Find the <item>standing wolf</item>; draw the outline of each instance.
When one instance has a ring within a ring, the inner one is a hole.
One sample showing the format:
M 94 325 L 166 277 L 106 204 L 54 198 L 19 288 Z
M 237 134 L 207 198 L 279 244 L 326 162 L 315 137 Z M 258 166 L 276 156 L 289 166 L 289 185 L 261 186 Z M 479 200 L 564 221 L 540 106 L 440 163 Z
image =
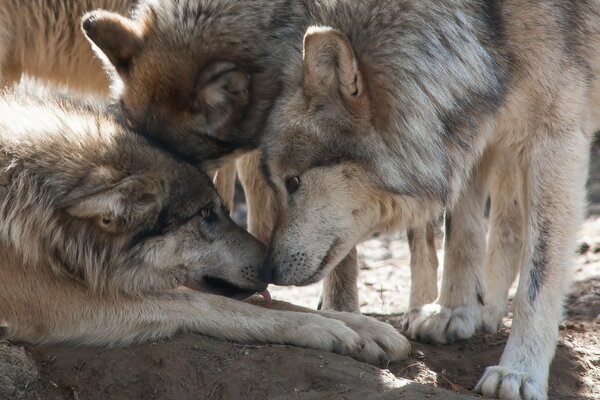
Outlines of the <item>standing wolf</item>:
M 305 26 L 305 4 L 299 1 L 191 0 L 147 1 L 142 1 L 130 19 L 108 11 L 97 11 L 87 14 L 82 23 L 83 29 L 102 57 L 116 73 L 115 79 L 123 83 L 119 95 L 122 106 L 131 126 L 188 160 L 212 160 L 212 167 L 217 166 L 257 147 L 273 104 L 280 92 L 282 71 L 288 63 L 287 51 L 298 46 Z M 435 250 L 433 225 L 420 220 L 408 231 L 411 244 L 411 306 L 423 305 L 436 299 L 437 254 Z M 271 192 L 260 175 L 258 153 L 254 152 L 238 161 L 238 171 L 246 192 L 249 208 L 249 230 L 262 241 L 268 242 L 273 224 L 274 204 L 271 198 Z M 356 253 L 353 249 L 325 278 L 323 308 L 357 312 L 359 307 L 356 283 L 358 271 Z
M 183 329 L 231 340 L 290 344 L 342 353 L 373 363 L 405 356 L 409 349 L 408 341 L 387 324 L 359 315 L 330 312 L 321 315 L 265 309 L 214 294 L 241 299 L 266 288 L 256 275 L 264 253 L 264 246 L 232 221 L 208 178 L 196 168 L 153 147 L 144 139 L 125 129 L 114 115 L 96 107 L 68 100 L 7 94 L 0 102 L 0 293 L 0 323 L 7 338 L 37 342 L 71 341 L 92 344 L 120 344 L 168 336 Z
M 435 303 L 413 310 L 407 325 L 413 338 L 443 343 L 469 337 L 479 328 L 496 332 L 504 313 L 508 288 L 518 270 L 520 275 L 511 334 L 498 366 L 489 367 L 475 389 L 488 396 L 509 399 L 546 399 L 548 374 L 557 339 L 562 301 L 569 279 L 576 235 L 585 207 L 585 184 L 591 133 L 599 127 L 600 71 L 600 2 L 594 1 L 368 1 L 315 1 L 305 7 L 304 23 L 312 26 L 301 34 L 302 24 L 288 38 L 299 41 L 280 56 L 288 60 L 282 98 L 276 103 L 265 144 L 264 171 L 279 198 L 279 214 L 265 267 L 275 283 L 301 285 L 325 275 L 357 243 L 376 230 L 390 229 L 412 217 L 417 218 L 446 206 L 446 253 L 441 294 Z M 492 201 L 490 237 L 486 263 L 483 211 L 489 185 Z

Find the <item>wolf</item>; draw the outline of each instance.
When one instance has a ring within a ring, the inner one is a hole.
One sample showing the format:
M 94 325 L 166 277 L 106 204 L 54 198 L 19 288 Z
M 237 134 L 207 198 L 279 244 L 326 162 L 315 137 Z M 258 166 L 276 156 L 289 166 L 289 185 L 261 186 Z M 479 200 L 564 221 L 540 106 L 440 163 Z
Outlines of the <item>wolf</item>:
M 81 27 L 121 89 L 116 93 L 130 126 L 178 155 L 190 161 L 200 160 L 211 170 L 222 167 L 217 174 L 218 188 L 229 204 L 232 200 L 232 160 L 237 158 L 237 172 L 245 189 L 248 206 L 248 227 L 250 232 L 266 244 L 270 239 L 276 205 L 271 191 L 259 171 L 260 152 L 254 151 L 259 145 L 268 117 L 282 84 L 280 77 L 288 61 L 283 48 L 297 45 L 299 39 L 296 25 L 303 25 L 304 3 L 264 0 L 249 3 L 242 0 L 179 0 L 175 1 L 142 1 L 129 18 L 106 10 L 91 11 L 83 19 Z M 437 296 L 437 254 L 435 249 L 433 224 L 420 222 L 410 227 L 412 287 L 410 305 L 414 307 L 432 302 Z M 354 249 L 324 279 L 322 308 L 344 311 L 359 311 L 357 284 L 358 264 Z
M 19 81 L 23 75 L 36 78 L 43 82 L 59 86 L 67 86 L 82 93 L 93 94 L 106 99 L 110 92 L 109 86 L 110 81 L 103 69 L 103 65 L 94 55 L 87 41 L 80 31 L 78 23 L 85 12 L 98 8 L 103 8 L 126 15 L 131 11 L 136 4 L 136 0 L 50 0 L 39 2 L 12 0 L 5 0 L 0 5 L 0 87 L 8 87 Z
M 508 287 L 520 271 L 511 334 L 498 365 L 489 367 L 474 389 L 489 397 L 504 399 L 547 399 L 548 370 L 555 351 L 563 298 L 568 284 L 577 231 L 585 208 L 585 188 L 591 134 L 599 127 L 600 71 L 600 3 L 593 1 L 399 1 L 324 0 L 305 4 L 295 30 L 284 40 L 297 41 L 294 45 L 277 47 L 287 61 L 280 95 L 273 108 L 264 140 L 262 168 L 279 201 L 274 233 L 264 266 L 273 284 L 300 285 L 322 278 L 358 243 L 374 231 L 393 229 L 412 219 L 425 220 L 445 208 L 445 259 L 441 291 L 436 301 L 411 311 L 407 329 L 412 338 L 441 343 L 470 337 L 479 329 L 495 333 L 505 312 Z M 489 244 L 485 243 L 484 206 L 489 192 L 491 196 Z
M 237 300 L 265 290 L 267 285 L 258 279 L 257 271 L 264 256 L 264 245 L 233 222 L 208 177 L 197 168 L 153 146 L 144 138 L 126 129 L 119 113 L 73 99 L 40 96 L 19 91 L 6 94 L 0 101 L 0 318 L 5 339 L 35 342 L 70 342 L 97 345 L 125 344 L 169 336 L 181 330 L 189 330 L 218 338 L 242 342 L 282 343 L 335 352 L 373 363 L 405 357 L 410 347 L 408 341 L 389 325 L 361 315 L 329 312 L 319 314 L 262 308 Z

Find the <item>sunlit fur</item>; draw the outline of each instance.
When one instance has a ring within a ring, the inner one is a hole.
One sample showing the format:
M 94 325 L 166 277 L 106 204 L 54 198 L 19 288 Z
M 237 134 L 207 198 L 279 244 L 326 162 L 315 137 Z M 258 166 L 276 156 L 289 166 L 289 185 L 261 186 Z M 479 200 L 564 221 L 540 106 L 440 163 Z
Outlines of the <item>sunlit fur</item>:
M 41 97 L 19 92 L 0 98 L 0 282 L 0 325 L 5 339 L 39 342 L 68 342 L 112 345 L 165 337 L 184 329 L 233 341 L 289 344 L 346 354 L 367 362 L 379 364 L 406 357 L 410 350 L 409 342 L 389 325 L 367 317 L 341 313 L 310 313 L 305 310 L 287 311 L 291 306 L 263 308 L 214 294 L 243 298 L 265 289 L 266 285 L 258 280 L 256 272 L 263 258 L 264 246 L 232 221 L 207 176 L 191 165 L 180 161 L 152 146 L 144 139 L 124 128 L 117 113 L 66 98 Z
M 267 267 L 274 282 L 294 285 L 310 283 L 326 273 L 370 232 L 397 227 L 435 215 L 442 207 L 446 208 L 446 226 L 444 276 L 437 301 L 411 310 L 406 332 L 417 340 L 446 343 L 471 337 L 477 330 L 497 331 L 506 309 L 507 291 L 517 271 L 521 271 L 511 335 L 498 366 L 489 367 L 476 389 L 487 396 L 505 399 L 546 399 L 549 365 L 553 357 L 577 231 L 585 208 L 585 185 L 591 134 L 600 127 L 599 99 L 600 4 L 592 1 L 389 1 L 317 0 L 307 7 L 306 21 L 295 45 L 282 49 L 288 63 L 283 75 L 283 94 L 275 104 L 263 146 L 263 170 L 277 193 L 279 214 L 271 242 Z M 490 240 L 486 250 L 485 201 L 491 192 Z M 297 176 L 302 184 L 289 194 L 285 181 Z
M 98 8 L 103 8 L 127 15 L 137 1 L 133 0 L 81 0 L 73 1 L 55 0 L 35 1 L 5 0 L 0 3 L 0 87 L 14 84 L 24 75 L 41 81 L 59 86 L 65 86 L 81 92 L 106 98 L 109 93 L 109 78 L 100 61 L 94 56 L 90 46 L 80 29 L 80 20 L 85 12 Z

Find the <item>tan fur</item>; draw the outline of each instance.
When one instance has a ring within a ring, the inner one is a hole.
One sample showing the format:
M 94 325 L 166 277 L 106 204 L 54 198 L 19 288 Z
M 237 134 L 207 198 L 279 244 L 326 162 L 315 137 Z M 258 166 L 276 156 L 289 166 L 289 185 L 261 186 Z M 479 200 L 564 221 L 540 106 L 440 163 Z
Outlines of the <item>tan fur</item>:
M 578 229 L 585 206 L 585 184 L 591 134 L 600 128 L 598 113 L 600 58 L 600 5 L 594 1 L 415 1 L 391 2 L 337 0 L 316 2 L 308 11 L 303 47 L 289 47 L 282 95 L 276 103 L 263 148 L 265 173 L 277 195 L 279 213 L 265 267 L 277 283 L 298 285 L 324 277 L 358 242 L 377 230 L 422 223 L 446 207 L 445 271 L 437 300 L 411 310 L 406 331 L 415 339 L 443 343 L 469 338 L 478 330 L 496 331 L 506 308 L 507 290 L 519 269 L 520 274 L 510 338 L 498 365 L 488 368 L 475 389 L 487 396 L 508 400 L 546 399 L 548 374 L 558 335 L 558 326 Z M 490 237 L 486 253 L 484 207 L 490 190 L 492 206 Z
M 111 345 L 166 337 L 184 329 L 228 340 L 290 344 L 346 354 L 361 360 L 377 364 L 407 356 L 410 344 L 390 326 L 370 318 L 340 313 L 308 313 L 264 309 L 210 293 L 242 298 L 265 288 L 255 274 L 265 251 L 262 244 L 232 222 L 208 178 L 193 166 L 174 159 L 123 127 L 116 116 L 94 106 L 63 98 L 38 97 L 22 93 L 13 93 L 0 100 L 0 262 L 0 319 L 6 339 L 36 342 L 68 342 Z
M 270 108 L 278 97 L 281 73 L 286 61 L 278 56 L 291 42 L 280 45 L 278 35 L 286 38 L 288 13 L 300 12 L 301 3 L 291 3 L 290 8 L 268 1 L 252 3 L 238 0 L 188 0 L 177 2 L 143 1 L 132 19 L 100 11 L 86 14 L 82 26 L 98 53 L 116 72 L 113 77 L 122 89 L 119 93 L 126 117 L 136 129 L 184 157 L 202 164 L 204 168 L 214 169 L 238 155 L 258 146 Z M 259 172 L 260 155 L 256 153 L 241 158 L 238 162 L 238 174 L 246 192 L 249 230 L 264 243 L 268 244 L 273 224 L 273 209 L 272 192 Z M 359 305 L 355 279 L 358 266 L 356 260 L 348 258 L 324 285 L 325 307 L 358 311 Z M 363 103 L 367 97 L 363 94 L 356 99 L 352 94 L 357 84 L 362 92 L 362 82 L 351 81 L 346 84 L 349 105 L 354 104 L 358 113 L 363 112 L 366 119 L 370 112 Z M 217 173 L 217 188 L 228 200 L 233 192 L 230 171 Z M 332 41 L 319 52 L 327 59 L 328 46 L 337 45 Z M 321 90 L 321 82 L 315 82 L 314 90 Z M 415 248 L 424 249 L 428 245 L 424 242 Z M 418 268 L 416 274 L 432 268 Z M 336 283 L 336 277 L 346 277 Z M 340 73 L 350 75 L 352 70 Z
M 135 0 L 91 0 L 69 1 L 54 0 L 40 1 L 5 0 L 0 3 L 0 82 L 7 86 L 19 81 L 23 75 L 39 79 L 44 82 L 106 97 L 109 93 L 110 82 L 101 62 L 94 56 L 89 44 L 80 30 L 79 22 L 84 13 L 96 8 L 104 8 L 126 15 L 136 2 Z

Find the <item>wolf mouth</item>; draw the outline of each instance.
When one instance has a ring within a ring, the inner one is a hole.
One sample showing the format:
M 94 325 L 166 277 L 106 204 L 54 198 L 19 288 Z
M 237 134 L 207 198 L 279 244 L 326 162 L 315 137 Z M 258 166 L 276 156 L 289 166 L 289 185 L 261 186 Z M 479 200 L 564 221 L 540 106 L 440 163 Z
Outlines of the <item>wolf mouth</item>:
M 318 269 L 300 286 L 304 286 L 312 284 L 319 281 L 321 278 L 321 274 L 325 268 L 329 265 L 331 261 L 336 255 L 336 251 L 341 243 L 340 237 L 336 237 L 320 263 Z
M 240 300 L 246 299 L 256 293 L 264 290 L 264 288 L 258 288 L 255 290 L 240 287 L 225 279 L 211 276 L 203 276 L 202 278 L 183 284 L 188 288 L 206 293 L 218 295 L 235 299 Z

